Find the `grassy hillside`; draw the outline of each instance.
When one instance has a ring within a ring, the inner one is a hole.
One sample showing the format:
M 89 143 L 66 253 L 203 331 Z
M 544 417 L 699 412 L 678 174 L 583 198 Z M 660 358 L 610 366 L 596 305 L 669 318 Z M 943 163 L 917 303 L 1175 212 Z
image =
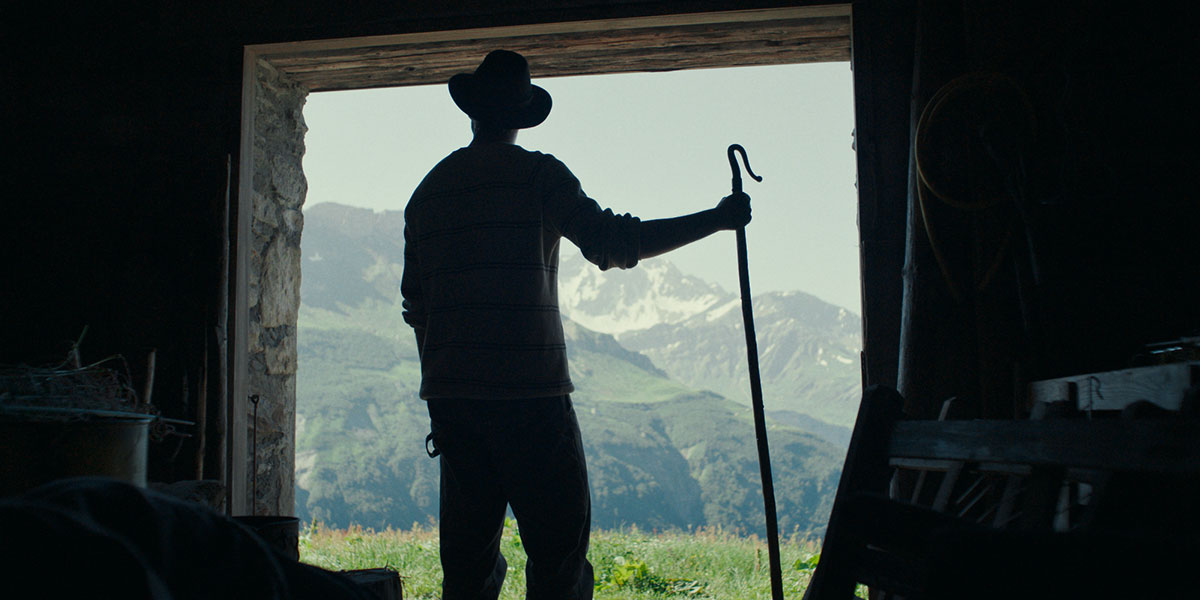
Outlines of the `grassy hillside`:
M 613 338 L 568 325 L 572 377 L 579 388 L 573 396 L 584 436 L 593 496 L 595 525 L 610 528 L 635 525 L 645 528 L 674 529 L 718 525 L 747 532 L 761 532 L 763 512 L 750 409 L 712 394 L 694 392 L 662 375 L 646 358 L 619 347 Z M 297 512 L 301 518 L 343 527 L 358 524 L 379 529 L 432 523 L 437 511 L 438 466 L 423 450 L 429 422 L 424 402 L 417 397 L 419 367 L 411 331 L 395 317 L 395 309 L 370 300 L 359 310 L 304 309 L 299 334 L 297 477 Z M 842 458 L 834 446 L 793 428 L 777 426 L 770 431 L 780 527 L 784 532 L 821 533 L 827 518 Z M 389 335 L 373 333 L 382 324 Z
M 653 533 L 639 529 L 593 531 L 588 558 L 594 568 L 596 600 L 646 600 L 679 597 L 751 600 L 771 598 L 766 543 L 759 538 L 734 535 L 718 529 L 667 533 Z M 328 569 L 343 570 L 389 566 L 399 572 L 403 580 L 405 598 L 420 600 L 439 599 L 441 579 L 436 528 L 420 528 L 409 531 L 336 530 L 313 527 L 301 536 L 301 561 Z M 816 544 L 800 537 L 785 537 L 781 543 L 781 563 L 785 596 L 801 598 L 819 558 Z M 502 600 L 524 599 L 525 587 L 524 569 L 526 558 L 515 524 L 506 525 L 500 548 L 510 566 L 500 596 Z M 867 597 L 861 587 L 859 597 Z

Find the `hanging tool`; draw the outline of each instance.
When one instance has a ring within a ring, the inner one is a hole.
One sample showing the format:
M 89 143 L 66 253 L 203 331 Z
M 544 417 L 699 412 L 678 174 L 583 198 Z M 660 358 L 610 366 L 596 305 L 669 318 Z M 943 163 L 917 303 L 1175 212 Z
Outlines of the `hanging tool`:
M 252 445 L 252 485 L 251 508 L 251 515 L 255 515 L 257 511 L 257 477 L 258 473 L 257 464 L 257 441 L 258 407 L 260 399 L 259 394 L 253 394 L 248 397 L 253 406 Z
M 769 453 L 756 338 L 753 322 L 745 226 L 736 230 L 741 300 L 750 376 L 752 403 L 764 501 L 772 596 L 772 600 L 783 600 L 783 595 L 777 520 Z M 728 147 L 728 157 L 732 172 L 732 190 L 734 194 L 742 193 L 742 182 L 740 169 L 734 153 L 740 153 L 747 172 L 755 181 L 762 182 L 762 178 L 752 172 L 745 149 L 741 145 L 733 144 Z

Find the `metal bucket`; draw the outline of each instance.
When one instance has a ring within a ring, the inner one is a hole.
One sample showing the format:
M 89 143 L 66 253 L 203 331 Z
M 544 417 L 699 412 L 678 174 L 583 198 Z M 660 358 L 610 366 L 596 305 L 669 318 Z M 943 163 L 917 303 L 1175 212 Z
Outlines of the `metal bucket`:
M 54 480 L 79 476 L 107 476 L 141 487 L 146 487 L 149 425 L 155 417 L 146 414 L 79 409 L 20 408 L 6 407 L 0 413 L 0 496 L 19 494 Z

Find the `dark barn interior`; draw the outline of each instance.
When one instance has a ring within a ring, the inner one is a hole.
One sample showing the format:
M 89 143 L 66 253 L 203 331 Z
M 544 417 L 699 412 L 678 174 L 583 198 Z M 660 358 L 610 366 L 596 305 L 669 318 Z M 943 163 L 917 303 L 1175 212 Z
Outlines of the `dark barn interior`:
M 83 363 L 122 354 L 134 382 L 146 382 L 153 352 L 152 403 L 184 433 L 150 442 L 147 478 L 153 482 L 220 480 L 229 512 L 290 514 L 290 495 L 252 498 L 246 475 L 266 456 L 249 456 L 250 394 L 260 394 L 246 370 L 247 309 L 239 270 L 267 250 L 246 236 L 257 226 L 240 191 L 257 188 L 244 142 L 248 46 L 425 34 L 500 29 L 527 37 L 457 40 L 463 52 L 523 43 L 535 76 L 850 59 L 854 72 L 864 347 L 863 384 L 899 390 L 905 419 L 1027 422 L 1078 398 L 1081 377 L 1144 367 L 1186 364 L 1184 385 L 1130 396 L 1166 409 L 1147 418 L 1167 424 L 1193 416 L 1200 326 L 1197 228 L 1200 207 L 1191 190 L 1198 84 L 1195 14 L 1185 3 L 1145 5 L 1068 2 L 785 1 L 533 0 L 518 4 L 482 2 L 145 2 L 19 4 L 5 7 L 6 60 L 4 129 L 11 153 L 5 164 L 0 364 L 58 365 L 79 338 Z M 1088 430 L 1067 441 L 1090 472 L 1118 466 L 1111 450 L 1086 444 L 1144 442 L 1147 436 L 1185 440 L 1191 430 L 1142 428 L 1123 406 L 1113 406 L 1113 436 L 1094 438 Z M 1182 441 L 1173 463 L 1151 469 L 1151 488 L 1183 495 L 1182 507 L 1158 510 L 1163 521 L 1195 534 L 1196 448 Z M 304 60 L 271 62 L 281 77 L 309 90 L 398 85 L 370 70 L 370 59 L 337 57 L 377 74 L 303 82 Z M 663 34 L 605 40 L 585 26 L 571 36 L 563 25 L 629 20 L 686 33 L 679 38 Z M 796 23 L 773 33 L 771 18 L 743 28 L 707 15 L 788 9 Z M 408 84 L 460 68 L 426 61 L 408 65 Z M 879 491 L 921 496 L 915 476 L 901 476 Z M 848 463 L 871 446 L 862 412 Z M 1063 431 L 1052 427 L 1021 433 L 1032 448 Z M 1138 523 L 1120 531 L 1146 544 L 1160 531 Z M 920 453 L 944 467 L 976 459 Z M 910 540 L 922 534 L 919 518 L 903 518 Z M 580 60 L 538 63 L 538 51 L 550 58 L 561 51 Z M 254 442 L 285 454 L 289 445 L 262 438 Z M 830 524 L 826 547 L 838 532 L 839 505 Z M 288 335 L 286 322 L 261 335 Z M 1078 402 L 1064 419 L 1081 421 Z M 966 548 L 986 543 L 967 536 Z

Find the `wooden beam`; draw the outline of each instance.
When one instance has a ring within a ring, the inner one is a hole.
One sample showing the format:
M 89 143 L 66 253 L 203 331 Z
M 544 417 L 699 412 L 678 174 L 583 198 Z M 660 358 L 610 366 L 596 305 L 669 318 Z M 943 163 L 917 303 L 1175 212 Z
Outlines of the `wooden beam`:
M 533 61 L 538 61 L 539 77 L 552 77 L 624 72 L 663 72 L 676 70 L 842 61 L 848 60 L 850 50 L 847 43 L 840 41 L 814 41 L 801 43 L 791 48 L 770 47 L 760 43 L 733 44 L 718 48 L 695 47 L 659 56 L 623 56 L 613 53 L 591 57 L 574 56 L 569 58 L 538 57 L 522 52 Z M 444 84 L 453 74 L 472 71 L 476 65 L 397 65 L 392 66 L 366 65 L 355 67 L 340 66 L 336 69 L 289 73 L 291 78 L 312 91 L 325 91 L 438 84 Z M 480 52 L 474 56 L 483 56 L 487 52 Z
M 1180 419 L 1108 420 L 1073 420 L 1027 421 L 984 420 L 974 421 L 899 421 L 894 428 L 888 455 L 898 457 L 996 463 L 1012 463 L 1039 466 L 1069 467 L 1171 473 L 1200 473 L 1200 422 Z
M 855 105 L 855 151 L 857 175 L 863 341 L 862 364 L 863 387 L 880 384 L 898 389 L 903 291 L 902 274 L 905 262 L 906 242 L 908 163 L 911 111 L 908 103 L 894 100 L 909 97 L 912 91 L 916 1 L 894 0 L 887 2 L 855 2 L 853 19 L 853 70 Z
M 441 37 L 430 34 L 303 43 L 257 47 L 254 53 L 312 92 L 445 83 L 453 74 L 472 71 L 487 52 L 501 47 L 522 53 L 529 59 L 534 78 L 625 72 L 653 72 L 706 68 L 841 61 L 850 60 L 850 18 L 847 6 L 757 11 L 736 11 L 665 18 L 661 17 L 476 30 L 471 37 L 459 32 L 444 32 Z
M 1118 411 L 1139 400 L 1149 401 L 1167 410 L 1180 410 L 1184 393 L 1193 386 L 1200 385 L 1200 361 L 1190 361 L 1113 371 L 1100 372 L 1032 382 L 1030 386 L 1030 397 L 1036 402 L 1070 401 L 1073 407 L 1081 411 L 1102 410 Z
M 256 95 L 258 66 L 258 56 L 247 48 L 243 55 L 242 114 L 238 159 L 237 194 L 236 204 L 231 205 L 232 213 L 231 260 L 233 289 L 229 307 L 233 312 L 227 339 L 231 361 L 226 390 L 227 396 L 224 410 L 226 461 L 224 483 L 226 487 L 226 513 L 232 516 L 246 515 L 251 508 L 247 487 L 249 461 L 247 405 L 249 366 L 249 296 L 250 242 L 252 235 L 254 152 L 253 148 L 257 105 Z

